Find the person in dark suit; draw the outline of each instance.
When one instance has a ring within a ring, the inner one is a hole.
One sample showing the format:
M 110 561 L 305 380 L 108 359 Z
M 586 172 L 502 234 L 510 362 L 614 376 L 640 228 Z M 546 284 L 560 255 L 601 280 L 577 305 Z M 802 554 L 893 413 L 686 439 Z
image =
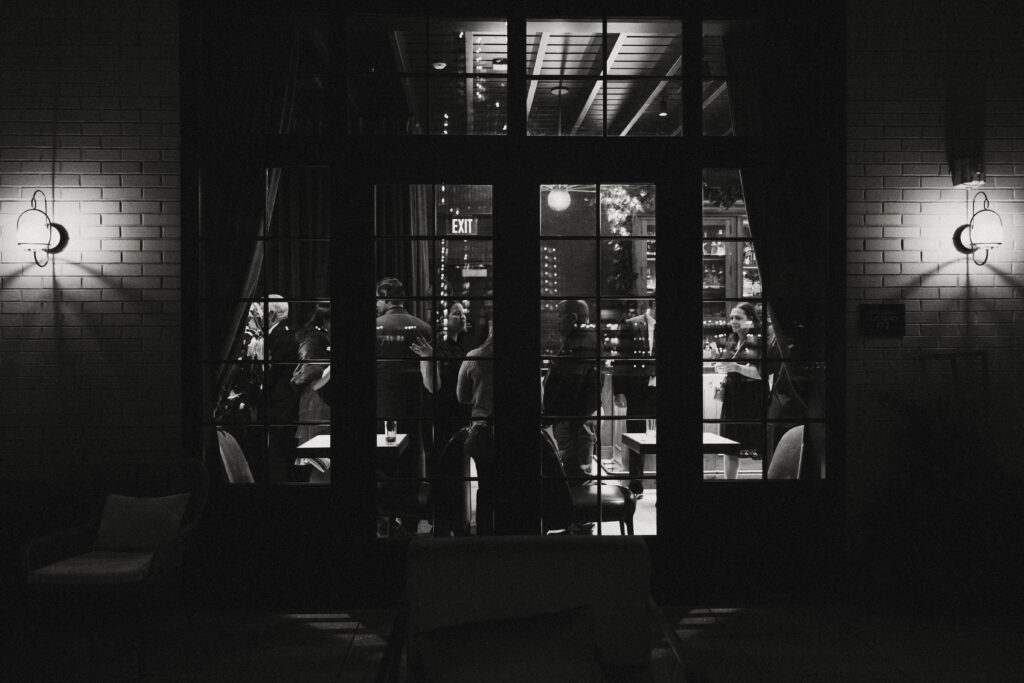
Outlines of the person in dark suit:
M 647 431 L 647 420 L 655 417 L 656 409 L 655 335 L 656 317 L 656 303 L 653 298 L 644 302 L 644 313 L 624 320 L 620 329 L 618 350 L 622 359 L 613 364 L 612 380 L 614 400 L 617 407 L 626 409 L 627 418 L 624 431 L 630 433 Z M 644 465 L 643 456 L 630 450 L 628 464 L 630 478 L 629 489 L 639 497 L 643 496 L 642 476 Z
M 268 298 L 265 322 L 267 329 L 265 337 L 252 339 L 247 354 L 250 358 L 266 361 L 263 380 L 264 408 L 268 429 L 266 479 L 272 483 L 301 480 L 301 473 L 294 468 L 295 438 L 295 423 L 298 418 L 298 396 L 291 384 L 291 378 L 298 359 L 298 345 L 294 334 L 288 325 L 289 305 L 280 295 L 272 294 Z

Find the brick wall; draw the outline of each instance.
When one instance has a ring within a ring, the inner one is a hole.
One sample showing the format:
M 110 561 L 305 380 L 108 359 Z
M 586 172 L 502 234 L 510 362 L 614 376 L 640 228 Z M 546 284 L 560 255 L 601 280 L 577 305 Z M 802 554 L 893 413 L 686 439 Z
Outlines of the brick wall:
M 178 27 L 177 2 L 156 0 L 42 0 L 26 3 L 0 2 L 0 326 L 0 411 L 3 423 L 0 464 L 44 464 L 83 463 L 112 456 L 179 456 L 181 447 L 180 274 Z M 15 221 L 36 188 L 50 195 L 53 118 L 57 131 L 55 214 L 71 233 L 68 248 L 43 269 L 15 245 Z
M 1024 14 L 1017 3 L 849 0 L 848 9 L 848 156 L 847 179 L 848 391 L 847 454 L 850 510 L 855 521 L 895 482 L 906 491 L 920 485 L 939 496 L 970 487 L 984 493 L 986 482 L 1012 480 L 1024 475 L 1021 379 L 1024 375 L 1024 53 L 1017 32 Z M 1006 240 L 985 266 L 977 266 L 953 249 L 952 232 L 965 221 L 965 190 L 953 189 L 947 162 L 948 145 L 959 144 L 965 121 L 982 139 L 988 179 L 983 189 L 1005 224 Z M 905 303 L 906 336 L 894 340 L 861 336 L 856 312 L 860 303 Z M 990 365 L 987 373 L 970 367 L 957 385 L 935 365 L 922 367 L 922 352 L 985 351 Z

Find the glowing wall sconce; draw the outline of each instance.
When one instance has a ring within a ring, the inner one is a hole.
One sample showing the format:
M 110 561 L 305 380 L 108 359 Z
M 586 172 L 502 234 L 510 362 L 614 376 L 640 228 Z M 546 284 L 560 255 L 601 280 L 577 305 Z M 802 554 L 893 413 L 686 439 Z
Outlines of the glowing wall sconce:
M 41 267 L 46 266 L 49 260 L 49 255 L 59 253 L 64 250 L 69 240 L 68 231 L 60 224 L 52 221 L 45 193 L 41 190 L 35 190 L 30 200 L 30 208 L 20 214 L 17 221 L 17 242 L 20 247 L 32 252 L 36 264 Z M 42 209 L 38 208 L 37 196 L 42 198 Z M 44 255 L 40 262 L 40 253 Z
M 571 198 L 567 186 L 555 186 L 549 192 L 547 196 L 547 204 L 552 210 L 558 212 L 565 211 L 571 204 Z
M 972 215 L 969 222 L 958 227 L 955 232 L 953 238 L 955 249 L 964 254 L 969 254 L 976 265 L 983 265 L 987 262 L 990 251 L 997 248 L 1002 244 L 1004 237 L 1004 232 L 1002 220 L 998 213 L 990 209 L 987 195 L 983 192 L 977 192 L 971 204 L 971 211 Z M 982 210 L 976 210 L 976 202 L 979 196 L 984 197 Z M 983 250 L 985 255 L 979 262 L 978 253 Z

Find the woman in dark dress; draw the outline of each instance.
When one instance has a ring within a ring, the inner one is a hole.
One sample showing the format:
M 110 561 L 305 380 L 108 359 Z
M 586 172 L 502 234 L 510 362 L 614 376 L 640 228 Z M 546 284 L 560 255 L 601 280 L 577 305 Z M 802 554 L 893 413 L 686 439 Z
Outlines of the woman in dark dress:
M 729 322 L 732 331 L 728 336 L 726 346 L 714 367 L 717 373 L 726 375 L 722 387 L 722 415 L 721 436 L 740 442 L 741 454 L 745 457 L 755 457 L 763 442 L 761 420 L 764 402 L 761 374 L 755 361 L 761 357 L 761 326 L 759 317 L 753 305 L 747 302 L 740 302 L 730 311 Z M 740 456 L 725 455 L 725 479 L 733 479 L 737 477 Z M 751 421 L 742 424 L 735 421 Z
M 469 424 L 471 408 L 459 402 L 456 393 L 460 367 L 467 352 L 472 346 L 467 334 L 468 325 L 464 307 L 458 302 L 451 304 L 448 310 L 444 332 L 434 352 L 427 340 L 421 339 L 413 343 L 410 348 L 424 359 L 433 356 L 437 361 L 436 377 L 431 378 L 428 370 L 424 377 L 424 384 L 432 392 L 434 421 L 433 440 L 427 471 L 433 471 L 440 459 L 449 440 L 458 429 Z M 430 386 L 434 378 L 440 386 Z

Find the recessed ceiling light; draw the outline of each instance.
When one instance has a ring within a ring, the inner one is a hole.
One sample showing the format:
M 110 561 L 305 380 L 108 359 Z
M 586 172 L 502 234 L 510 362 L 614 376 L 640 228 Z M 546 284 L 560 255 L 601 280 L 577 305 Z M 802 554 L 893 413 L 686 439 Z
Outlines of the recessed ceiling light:
M 436 70 L 441 70 L 446 69 L 447 63 L 443 61 L 436 61 L 432 63 L 432 67 Z

